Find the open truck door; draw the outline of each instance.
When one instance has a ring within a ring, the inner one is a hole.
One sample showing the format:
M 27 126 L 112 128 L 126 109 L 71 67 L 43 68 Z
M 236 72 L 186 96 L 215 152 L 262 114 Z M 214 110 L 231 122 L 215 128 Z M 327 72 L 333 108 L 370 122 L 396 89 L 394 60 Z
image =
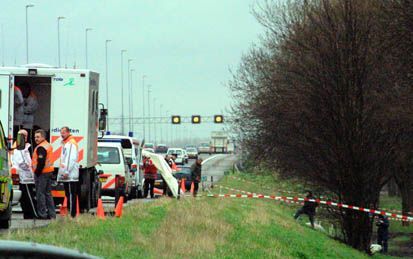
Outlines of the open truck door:
M 14 94 L 10 75 L 2 74 L 0 76 L 0 228 L 9 228 L 11 223 L 11 212 L 12 190 L 12 182 L 9 170 L 8 155 L 8 149 L 7 145 L 12 146 L 6 142 L 12 143 L 11 139 L 13 130 L 13 103 L 11 99 Z
M 14 90 L 12 82 L 12 77 L 8 74 L 0 74 L 0 119 L 3 125 L 5 135 L 8 140 L 9 147 L 11 147 L 12 141 L 13 128 L 14 96 Z

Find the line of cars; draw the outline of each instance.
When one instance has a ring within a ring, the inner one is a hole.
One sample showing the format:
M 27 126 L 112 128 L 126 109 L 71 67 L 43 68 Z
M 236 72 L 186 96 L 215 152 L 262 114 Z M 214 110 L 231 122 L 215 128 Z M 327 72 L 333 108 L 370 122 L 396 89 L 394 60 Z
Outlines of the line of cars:
M 99 180 L 102 185 L 101 190 L 101 194 L 105 196 L 111 196 L 115 198 L 115 204 L 119 199 L 123 195 L 126 203 L 128 199 L 138 198 L 142 198 L 143 188 L 143 174 L 140 168 L 141 154 L 142 148 L 138 140 L 132 137 L 117 135 L 106 135 L 98 139 L 98 162 L 96 168 L 100 171 Z

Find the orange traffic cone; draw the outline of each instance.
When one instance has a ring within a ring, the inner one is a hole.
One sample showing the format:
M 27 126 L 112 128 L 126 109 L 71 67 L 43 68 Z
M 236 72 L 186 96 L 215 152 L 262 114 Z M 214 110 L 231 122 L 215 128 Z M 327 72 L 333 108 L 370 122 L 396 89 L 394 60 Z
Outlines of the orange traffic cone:
M 77 218 L 80 214 L 80 209 L 78 195 L 76 198 L 76 216 Z
M 67 203 L 67 197 L 65 196 L 62 206 L 60 208 L 60 216 L 67 216 L 68 212 Z
M 98 200 L 98 204 L 96 213 L 97 217 L 101 219 L 105 219 L 105 214 L 103 206 L 103 203 L 100 197 Z
M 194 182 L 192 182 L 190 192 L 193 193 L 194 193 Z
M 162 195 L 163 194 L 163 190 L 157 189 L 159 188 L 154 188 L 154 192 L 155 194 L 159 194 Z
M 182 178 L 181 183 L 181 189 L 184 194 L 186 191 L 185 182 L 185 178 Z
M 124 198 L 122 195 L 119 200 L 115 209 L 115 216 L 117 217 L 121 217 L 122 215 L 122 210 L 123 206 Z

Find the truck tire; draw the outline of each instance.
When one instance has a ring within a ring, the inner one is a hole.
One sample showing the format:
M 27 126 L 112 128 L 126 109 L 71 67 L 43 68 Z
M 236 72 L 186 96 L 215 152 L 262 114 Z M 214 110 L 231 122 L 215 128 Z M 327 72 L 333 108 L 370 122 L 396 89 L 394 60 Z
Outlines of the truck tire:
M 143 197 L 143 195 L 142 190 L 138 189 L 137 192 L 137 197 L 138 199 L 142 199 Z
M 8 206 L 8 207 L 5 211 L 0 214 L 0 229 L 9 229 L 11 225 L 11 216 L 12 212 L 11 203 L 11 199 Z
M 129 198 L 132 199 L 138 198 L 137 197 L 137 187 L 135 186 L 131 188 L 131 193 L 130 191 Z
M 92 204 L 91 203 L 91 192 L 90 194 L 91 188 L 91 169 L 87 169 L 80 171 L 80 177 L 79 181 L 80 185 L 80 189 L 79 196 L 80 196 L 79 200 L 80 205 L 80 209 L 82 213 L 87 212 L 90 210 Z
M 93 208 L 97 207 L 98 200 L 100 196 L 101 190 L 101 183 L 98 178 L 98 176 L 96 170 L 94 170 L 91 175 L 91 187 L 92 185 L 91 192 L 91 208 Z

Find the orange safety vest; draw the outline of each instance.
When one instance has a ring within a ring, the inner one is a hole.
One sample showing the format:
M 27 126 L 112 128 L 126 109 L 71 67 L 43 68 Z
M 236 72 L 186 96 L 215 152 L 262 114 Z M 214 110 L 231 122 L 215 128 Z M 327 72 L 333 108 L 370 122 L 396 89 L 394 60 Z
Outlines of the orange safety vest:
M 35 149 L 33 155 L 32 161 L 32 165 L 33 171 L 35 171 L 37 167 L 38 161 L 37 162 L 38 158 L 37 151 L 38 147 L 43 147 L 47 152 L 46 160 L 45 165 L 42 171 L 42 173 L 49 173 L 54 171 L 54 168 L 52 160 L 53 150 L 53 149 L 52 145 L 45 140 L 46 141 L 41 142 Z
M 76 146 L 76 147 L 78 151 L 78 144 L 75 139 L 72 135 L 70 135 L 65 139 L 67 140 L 63 140 L 63 145 L 69 142 L 70 142 Z

